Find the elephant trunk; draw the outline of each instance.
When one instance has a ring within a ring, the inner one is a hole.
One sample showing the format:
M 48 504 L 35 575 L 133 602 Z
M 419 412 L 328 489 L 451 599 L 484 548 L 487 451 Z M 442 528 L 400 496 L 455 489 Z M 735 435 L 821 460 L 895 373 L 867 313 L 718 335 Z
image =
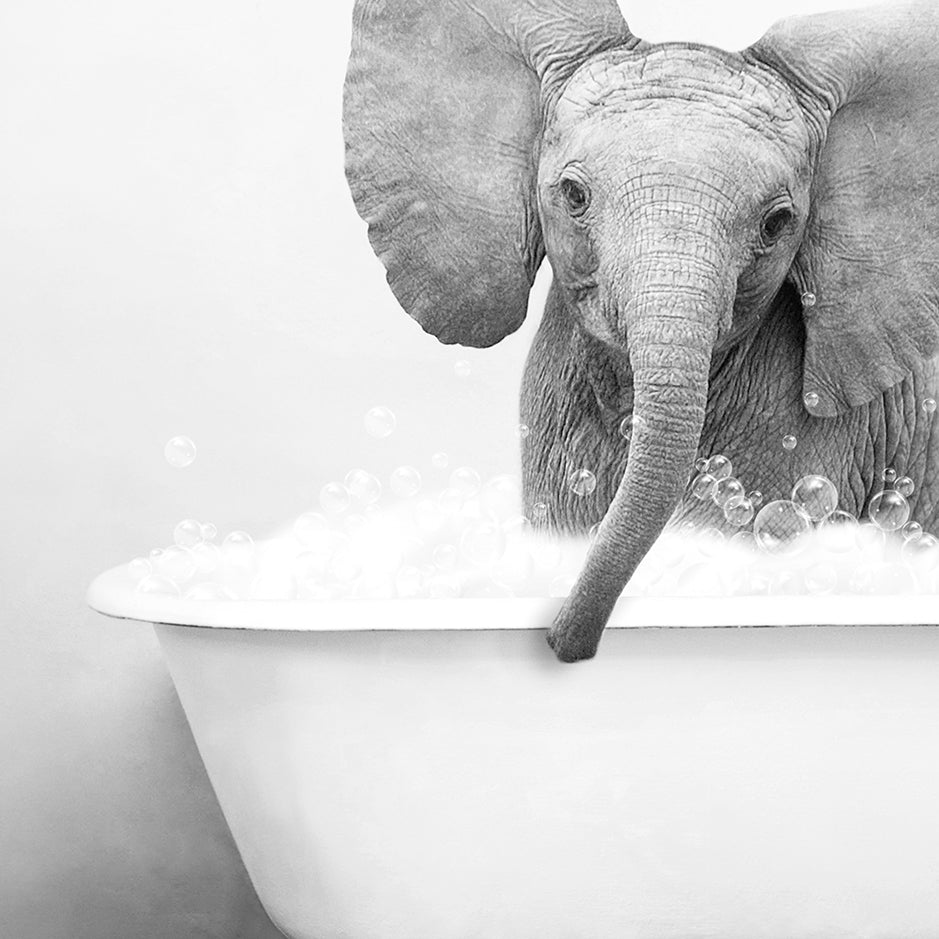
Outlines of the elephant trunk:
M 729 282 L 720 258 L 696 256 L 691 262 L 663 269 L 659 252 L 654 257 L 634 266 L 628 289 L 629 299 L 623 308 L 633 380 L 635 418 L 627 467 L 577 581 L 549 634 L 549 643 L 563 662 L 593 657 L 614 604 L 641 560 L 660 534 L 682 496 L 697 450 L 705 415 L 711 354 L 720 327 L 730 321 L 734 285 Z

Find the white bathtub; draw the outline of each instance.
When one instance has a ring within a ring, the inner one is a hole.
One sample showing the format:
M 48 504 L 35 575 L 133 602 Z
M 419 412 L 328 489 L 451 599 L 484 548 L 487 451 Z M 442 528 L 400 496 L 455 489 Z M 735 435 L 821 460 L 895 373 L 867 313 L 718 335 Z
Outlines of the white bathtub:
M 559 665 L 544 642 L 543 630 L 560 601 L 479 600 L 192 602 L 136 594 L 124 567 L 98 577 L 88 599 L 102 614 L 152 622 L 221 806 L 262 903 L 283 934 L 296 939 L 751 939 L 939 936 L 939 631 L 907 624 L 937 624 L 934 598 L 621 600 L 594 661 Z M 832 624 L 832 628 L 637 628 L 671 626 L 777 626 L 800 623 Z

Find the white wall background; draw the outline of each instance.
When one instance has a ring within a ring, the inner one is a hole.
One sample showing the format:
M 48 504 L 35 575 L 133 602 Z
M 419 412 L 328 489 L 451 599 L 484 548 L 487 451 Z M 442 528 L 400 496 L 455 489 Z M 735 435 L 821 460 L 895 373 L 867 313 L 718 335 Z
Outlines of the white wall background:
M 0 464 L 0 728 L 4 753 L 0 792 L 0 935 L 28 939 L 149 939 L 196 937 L 261 939 L 275 935 L 246 880 L 148 627 L 106 620 L 85 610 L 84 590 L 95 573 L 171 540 L 174 523 L 189 516 L 262 535 L 311 505 L 321 484 L 360 464 L 385 476 L 397 463 L 412 462 L 436 482 L 428 458 L 438 448 L 486 473 L 516 469 L 516 388 L 537 316 L 496 349 L 480 352 L 441 347 L 397 309 L 351 204 L 343 178 L 340 103 L 351 3 L 177 0 L 146 4 L 101 0 L 10 0 L 0 11 L 0 305 L 4 336 L 0 389 L 4 417 Z M 690 38 L 739 48 L 757 38 L 776 11 L 727 2 L 714 18 L 715 6 L 673 1 L 625 11 L 635 32 L 652 39 Z M 384 442 L 365 436 L 360 422 L 365 409 L 382 402 L 398 413 L 398 433 Z M 200 452 L 191 468 L 174 470 L 162 457 L 165 440 L 180 432 L 194 437 Z M 472 362 L 472 376 L 459 380 L 452 370 L 458 357 Z

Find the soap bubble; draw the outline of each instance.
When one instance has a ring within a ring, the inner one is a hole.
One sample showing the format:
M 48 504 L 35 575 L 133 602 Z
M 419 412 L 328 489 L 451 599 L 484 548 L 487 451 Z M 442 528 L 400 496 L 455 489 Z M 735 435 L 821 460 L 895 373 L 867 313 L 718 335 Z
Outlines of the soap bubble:
M 698 499 L 703 501 L 710 497 L 714 490 L 717 480 L 710 474 L 705 473 L 695 477 L 691 485 L 691 493 Z
M 440 570 L 445 571 L 451 570 L 455 568 L 458 560 L 458 550 L 454 544 L 444 543 L 436 546 L 433 551 L 432 556 L 435 567 Z
M 701 553 L 708 557 L 713 557 L 718 554 L 725 543 L 725 538 L 722 532 L 718 529 L 714 527 L 705 527 L 698 535 L 696 543 Z
M 473 497 L 480 491 L 481 485 L 481 480 L 479 474 L 473 469 L 465 466 L 456 469 L 451 473 L 450 480 L 450 487 L 460 493 L 462 499 L 468 499 Z
M 937 411 L 937 403 L 935 399 L 931 398 L 925 398 L 922 403 L 922 409 L 928 416 L 932 416 Z
M 483 488 L 480 499 L 481 505 L 484 511 L 500 519 L 504 519 L 518 513 L 520 502 L 520 490 L 517 480 L 511 475 L 504 474 L 491 478 Z
M 842 552 L 853 550 L 856 544 L 856 531 L 858 527 L 858 523 L 854 516 L 844 510 L 836 510 L 826 516 L 818 528 L 818 539 L 823 548 L 829 551 Z
M 888 485 L 893 483 L 897 478 L 897 473 L 895 469 L 890 467 L 884 469 L 882 476 L 883 481 Z
M 803 400 L 806 407 L 811 410 L 817 407 L 820 403 L 820 399 L 818 394 L 814 392 L 807 392 L 804 396 Z
M 868 513 L 871 520 L 880 530 L 893 532 L 901 528 L 909 521 L 911 510 L 908 502 L 905 496 L 895 490 L 889 489 L 881 492 L 874 496 L 869 505 Z
M 320 506 L 326 513 L 336 515 L 341 514 L 349 507 L 351 500 L 350 492 L 345 486 L 337 482 L 329 482 L 321 488 L 319 498 Z
M 705 467 L 705 472 L 713 477 L 718 481 L 731 476 L 733 471 L 733 465 L 729 458 L 721 454 L 710 456 L 707 461 Z
M 747 550 L 755 550 L 757 547 L 756 539 L 752 532 L 748 530 L 741 530 L 731 536 L 728 543 Z
M 804 582 L 807 592 L 812 595 L 826 595 L 834 592 L 838 584 L 838 572 L 832 564 L 825 562 L 814 564 L 806 569 L 803 573 Z
M 364 426 L 367 433 L 374 438 L 386 438 L 394 432 L 396 425 L 396 417 L 388 407 L 376 406 L 367 411 L 364 418 Z
M 417 494 L 421 487 L 422 480 L 419 471 L 413 466 L 405 465 L 397 468 L 392 472 L 389 482 L 392 492 L 400 498 L 409 498 Z
M 323 531 L 327 530 L 328 524 L 324 516 L 313 512 L 306 512 L 297 517 L 293 525 L 293 531 L 298 540 L 303 544 L 309 544 L 316 540 Z
M 755 508 L 759 508 L 763 503 L 764 497 L 762 492 L 758 490 L 753 490 L 747 494 L 747 497 Z
M 694 467 L 698 474 L 703 474 L 706 468 L 707 462 L 707 458 L 701 457 L 696 459 L 694 463 Z
M 634 414 L 621 419 L 619 426 L 619 432 L 622 438 L 626 440 L 630 440 L 636 432 L 642 428 L 646 423 L 645 419 L 639 415 Z
M 424 578 L 422 572 L 418 567 L 412 566 L 406 566 L 397 571 L 394 577 L 395 588 L 398 596 L 404 598 L 411 598 L 419 596 L 423 586 L 423 582 Z
M 184 547 L 193 547 L 198 544 L 203 540 L 203 534 L 202 527 L 198 521 L 191 519 L 187 519 L 180 522 L 175 526 L 174 533 L 174 541 L 176 545 Z
M 918 539 L 923 533 L 923 528 L 917 521 L 910 521 L 900 530 L 901 534 L 905 541 Z
M 742 527 L 748 525 L 754 517 L 755 512 L 755 508 L 752 503 L 748 498 L 741 496 L 730 499 L 724 506 L 724 516 L 729 523 L 737 527 Z
M 545 502 L 537 502 L 533 504 L 531 512 L 531 522 L 538 524 L 543 523 L 547 521 L 548 513 L 548 508 Z
M 835 511 L 838 504 L 838 495 L 837 490 L 833 483 L 825 477 L 820 475 L 807 475 L 798 480 L 792 490 L 791 499 L 812 521 L 819 522 Z
M 350 495 L 365 505 L 372 505 L 379 501 L 382 490 L 381 482 L 375 475 L 361 468 L 356 468 L 349 471 L 344 478 L 344 484 Z
M 216 538 L 218 533 L 216 525 L 211 522 L 206 522 L 201 524 L 201 533 L 203 541 L 210 542 Z
M 871 554 L 882 551 L 885 545 L 885 532 L 869 521 L 866 521 L 858 523 L 854 531 L 855 537 L 855 544 L 861 551 Z
M 152 595 L 180 596 L 180 589 L 176 583 L 168 577 L 157 574 L 152 574 L 138 581 L 136 588 L 137 593 Z
M 526 423 L 521 423 L 517 425 L 516 432 L 516 436 L 520 439 L 526 439 L 530 434 L 530 428 Z
M 188 436 L 173 436 L 166 444 L 164 450 L 165 459 L 171 466 L 182 468 L 191 465 L 196 457 L 196 448 L 194 443 Z
M 934 572 L 939 566 L 939 540 L 930 534 L 926 533 L 919 537 L 905 541 L 901 549 L 901 558 L 920 576 Z
M 500 525 L 495 520 L 483 519 L 468 526 L 463 532 L 460 539 L 460 550 L 462 555 L 470 564 L 480 567 L 489 566 L 500 558 L 505 549 L 505 536 Z
M 204 582 L 193 585 L 186 593 L 184 597 L 188 600 L 212 601 L 217 600 L 233 600 L 237 599 L 235 593 L 227 587 L 221 584 L 213 582 Z
M 229 533 L 223 541 L 221 550 L 224 558 L 227 562 L 237 566 L 243 567 L 251 565 L 255 559 L 255 547 L 253 539 L 247 532 L 238 530 Z
M 784 436 L 782 439 L 782 446 L 784 450 L 791 451 L 797 446 L 797 438 L 793 435 L 789 434 Z
M 574 471 L 569 477 L 568 480 L 569 487 L 574 494 L 581 497 L 591 494 L 595 491 L 597 483 L 595 475 L 588 469 L 582 468 Z
M 711 494 L 713 502 L 720 508 L 724 508 L 731 499 L 743 498 L 745 494 L 745 488 L 734 476 L 726 476 L 718 481 Z
M 810 291 L 806 291 L 801 294 L 800 300 L 803 308 L 810 308 L 814 307 L 817 301 L 816 294 Z
M 810 522 L 808 518 L 796 504 L 787 500 L 776 500 L 765 505 L 756 516 L 753 528 L 754 535 L 759 547 L 768 552 L 779 555 L 791 555 L 801 550 L 800 537 L 810 529 Z
M 181 583 L 192 577 L 196 571 L 196 562 L 190 548 L 174 545 L 165 549 L 154 565 L 154 569 L 158 574 L 168 578 L 177 583 Z
M 434 453 L 431 458 L 431 463 L 434 468 L 442 470 L 447 468 L 449 464 L 449 458 L 447 453 L 440 451 Z
M 137 557 L 128 563 L 127 568 L 129 574 L 134 581 L 139 581 L 148 576 L 152 573 L 152 567 L 151 563 L 147 558 Z
M 912 495 L 915 489 L 915 485 L 912 479 L 907 476 L 903 476 L 896 479 L 894 485 L 894 489 L 902 495 L 908 497 Z
M 465 360 L 459 360 L 454 363 L 454 371 L 457 376 L 461 378 L 467 377 L 472 373 L 471 364 Z

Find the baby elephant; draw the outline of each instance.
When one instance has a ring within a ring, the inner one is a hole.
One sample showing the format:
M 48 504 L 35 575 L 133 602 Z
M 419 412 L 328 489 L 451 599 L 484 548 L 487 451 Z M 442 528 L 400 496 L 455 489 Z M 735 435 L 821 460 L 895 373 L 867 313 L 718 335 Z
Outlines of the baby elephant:
M 737 471 L 771 498 L 786 498 L 797 477 L 816 472 L 836 482 L 843 507 L 860 515 L 891 465 L 915 481 L 914 515 L 927 529 L 936 525 L 939 479 L 932 469 L 939 440 L 933 420 L 939 347 L 939 8 L 925 1 L 786 20 L 741 53 L 685 43 L 650 44 L 632 35 L 613 0 L 358 0 L 344 102 L 347 172 L 355 203 L 400 305 L 444 343 L 491 346 L 522 324 L 535 272 L 547 254 L 554 280 L 523 380 L 521 419 L 532 428 L 522 453 L 525 505 L 544 501 L 555 529 L 577 533 L 604 519 L 577 583 L 547 636 L 563 662 L 593 657 L 612 607 L 637 566 L 672 515 L 681 514 L 691 465 L 699 453 L 728 453 Z M 593 494 L 576 496 L 566 480 L 579 467 L 591 468 L 599 481 Z M 620 432 L 621 420 L 635 416 L 628 446 Z

